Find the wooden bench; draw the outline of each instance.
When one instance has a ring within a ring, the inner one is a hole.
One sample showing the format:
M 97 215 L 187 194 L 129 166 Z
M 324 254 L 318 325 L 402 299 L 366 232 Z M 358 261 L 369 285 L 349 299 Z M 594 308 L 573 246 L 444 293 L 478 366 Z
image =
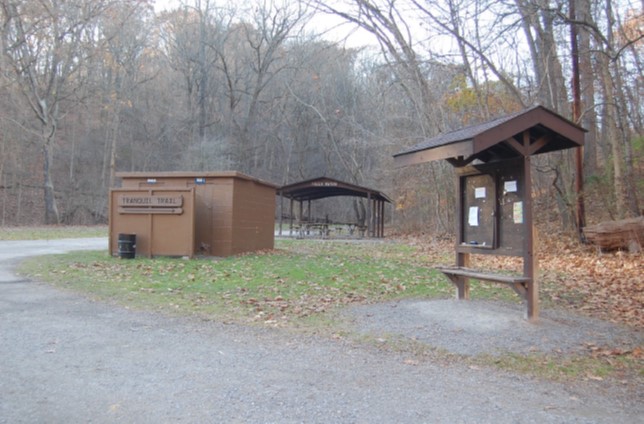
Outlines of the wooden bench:
M 459 299 L 469 299 L 469 285 L 466 279 L 471 278 L 484 281 L 488 281 L 506 284 L 510 285 L 515 292 L 525 300 L 528 300 L 528 285 L 530 282 L 530 278 L 523 276 L 491 273 L 484 271 L 462 267 L 437 267 L 437 269 L 443 273 L 457 288 L 457 295 Z

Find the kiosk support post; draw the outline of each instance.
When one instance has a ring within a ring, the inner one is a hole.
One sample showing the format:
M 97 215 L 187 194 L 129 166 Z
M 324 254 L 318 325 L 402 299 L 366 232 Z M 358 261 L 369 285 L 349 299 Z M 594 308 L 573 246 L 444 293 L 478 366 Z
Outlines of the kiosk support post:
M 466 300 L 470 300 L 470 289 L 469 278 L 464 276 L 458 276 L 453 279 L 453 282 L 456 286 L 456 291 L 457 299 Z M 456 263 L 458 267 L 467 268 L 470 266 L 470 253 L 457 253 Z
M 531 183 L 531 157 L 526 155 L 524 158 L 525 206 L 526 205 L 524 212 L 525 216 L 525 221 L 524 256 L 523 260 L 524 264 L 524 276 L 528 278 L 526 298 L 527 305 L 526 318 L 531 321 L 537 320 L 539 315 L 539 283 L 536 272 L 537 264 L 537 255 L 535 251 L 535 229 L 533 219 L 532 184 Z

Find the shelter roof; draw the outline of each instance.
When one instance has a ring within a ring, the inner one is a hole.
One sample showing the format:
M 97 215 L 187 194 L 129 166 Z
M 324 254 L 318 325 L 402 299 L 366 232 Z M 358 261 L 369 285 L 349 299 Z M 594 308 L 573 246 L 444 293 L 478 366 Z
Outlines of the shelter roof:
M 395 163 L 400 166 L 445 159 L 454 165 L 461 166 L 471 162 L 476 159 L 485 162 L 509 159 L 582 146 L 584 139 L 584 129 L 559 115 L 541 106 L 536 106 L 526 110 L 495 119 L 484 123 L 467 127 L 425 140 L 410 148 L 394 155 Z
M 287 198 L 299 201 L 311 200 L 315 200 L 328 197 L 341 196 L 348 196 L 370 198 L 391 203 L 391 200 L 384 194 L 379 191 L 326 177 L 320 177 L 283 186 L 276 191 Z

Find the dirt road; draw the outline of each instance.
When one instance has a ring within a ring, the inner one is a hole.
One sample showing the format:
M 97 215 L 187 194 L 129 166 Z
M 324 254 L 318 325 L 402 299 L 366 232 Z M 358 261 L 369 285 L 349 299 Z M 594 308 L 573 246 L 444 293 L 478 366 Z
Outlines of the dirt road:
M 98 302 L 36 282 L 22 280 L 10 271 L 20 257 L 69 250 L 107 248 L 105 239 L 40 242 L 0 242 L 0 423 L 401 423 L 640 423 L 644 417 L 644 407 L 635 394 L 630 401 L 596 381 L 571 386 L 539 381 L 490 369 L 474 369 L 457 364 L 451 365 L 410 361 L 404 355 L 390 354 L 345 341 L 297 335 L 285 331 L 243 327 L 136 311 Z

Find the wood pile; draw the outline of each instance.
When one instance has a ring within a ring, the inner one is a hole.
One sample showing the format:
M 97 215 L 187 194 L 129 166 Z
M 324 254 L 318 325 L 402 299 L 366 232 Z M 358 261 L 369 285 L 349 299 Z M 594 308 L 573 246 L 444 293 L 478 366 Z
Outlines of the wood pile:
M 616 221 L 609 221 L 594 225 L 585 227 L 583 231 L 588 242 L 598 246 L 601 250 L 610 250 L 623 249 L 633 253 L 641 251 L 644 240 L 644 216 Z

